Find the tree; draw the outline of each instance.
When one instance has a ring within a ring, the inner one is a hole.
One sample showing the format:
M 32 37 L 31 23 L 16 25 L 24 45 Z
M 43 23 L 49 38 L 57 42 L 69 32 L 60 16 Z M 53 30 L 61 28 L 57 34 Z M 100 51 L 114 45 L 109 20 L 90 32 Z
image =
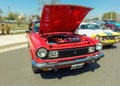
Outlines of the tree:
M 12 12 L 8 14 L 8 19 L 11 20 L 17 20 L 19 15 L 18 13 Z
M 3 12 L 0 8 L 0 15 L 4 14 L 3 13 Z
M 96 17 L 91 20 L 99 20 L 99 17 Z
M 21 20 L 25 20 L 25 17 L 22 16 L 20 19 Z
M 0 8 L 0 20 L 2 20 L 2 16 L 3 12 Z
M 38 15 L 31 15 L 31 20 L 36 19 L 36 20 L 40 20 L 40 16 Z
M 115 12 L 106 12 L 108 13 L 104 13 L 102 17 L 102 20 L 107 20 L 111 19 L 116 20 L 117 18 L 117 13 Z
M 20 26 L 20 19 L 18 18 L 19 16 L 19 14 L 15 12 L 10 12 L 8 15 L 8 20 L 16 20 L 17 21 L 17 25 Z
M 117 14 L 117 18 L 116 21 L 120 23 L 120 14 Z

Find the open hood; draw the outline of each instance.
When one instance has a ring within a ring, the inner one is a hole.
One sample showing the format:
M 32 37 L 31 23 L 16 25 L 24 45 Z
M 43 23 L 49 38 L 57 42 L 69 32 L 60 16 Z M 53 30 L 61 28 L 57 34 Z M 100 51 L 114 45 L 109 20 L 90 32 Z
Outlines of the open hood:
M 43 33 L 59 32 L 74 32 L 79 25 L 82 21 L 84 18 L 92 8 L 82 6 L 70 5 L 44 5 L 43 11 L 42 14 L 40 24 L 41 22 L 40 27 L 40 31 L 38 32 Z

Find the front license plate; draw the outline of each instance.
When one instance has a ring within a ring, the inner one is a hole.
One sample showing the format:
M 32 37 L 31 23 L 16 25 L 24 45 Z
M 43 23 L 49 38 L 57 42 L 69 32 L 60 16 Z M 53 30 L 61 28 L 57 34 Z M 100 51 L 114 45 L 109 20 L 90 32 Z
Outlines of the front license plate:
M 83 67 L 84 63 L 81 63 L 77 64 L 71 65 L 71 69 L 70 67 L 71 70 L 81 68 Z

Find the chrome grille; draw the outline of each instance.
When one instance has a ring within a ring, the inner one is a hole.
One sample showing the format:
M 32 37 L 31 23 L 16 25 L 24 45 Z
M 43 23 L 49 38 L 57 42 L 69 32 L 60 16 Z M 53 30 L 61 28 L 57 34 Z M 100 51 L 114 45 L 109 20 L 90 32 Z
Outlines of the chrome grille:
M 104 36 L 103 39 L 107 40 L 111 40 L 115 39 L 115 36 Z
M 73 49 L 61 50 L 57 51 L 59 52 L 59 57 L 69 57 L 83 55 L 88 54 L 88 47 L 84 47 L 86 48 L 77 48 Z

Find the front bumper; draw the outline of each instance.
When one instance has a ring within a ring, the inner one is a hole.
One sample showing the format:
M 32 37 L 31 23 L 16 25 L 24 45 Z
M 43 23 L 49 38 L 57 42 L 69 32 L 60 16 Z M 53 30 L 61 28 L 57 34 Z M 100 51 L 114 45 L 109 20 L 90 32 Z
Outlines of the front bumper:
M 37 63 L 33 60 L 32 59 L 32 64 L 35 68 L 40 69 L 50 68 L 56 70 L 57 70 L 59 66 L 74 65 L 72 64 L 84 63 L 89 62 L 96 61 L 105 56 L 104 55 L 101 51 L 98 55 L 93 56 L 80 59 L 73 60 L 71 61 L 67 61 L 55 63 L 49 63 L 51 62 L 47 63 Z
M 110 45 L 120 42 L 119 38 L 118 40 L 103 40 L 100 42 L 104 45 L 102 46 L 106 45 Z

